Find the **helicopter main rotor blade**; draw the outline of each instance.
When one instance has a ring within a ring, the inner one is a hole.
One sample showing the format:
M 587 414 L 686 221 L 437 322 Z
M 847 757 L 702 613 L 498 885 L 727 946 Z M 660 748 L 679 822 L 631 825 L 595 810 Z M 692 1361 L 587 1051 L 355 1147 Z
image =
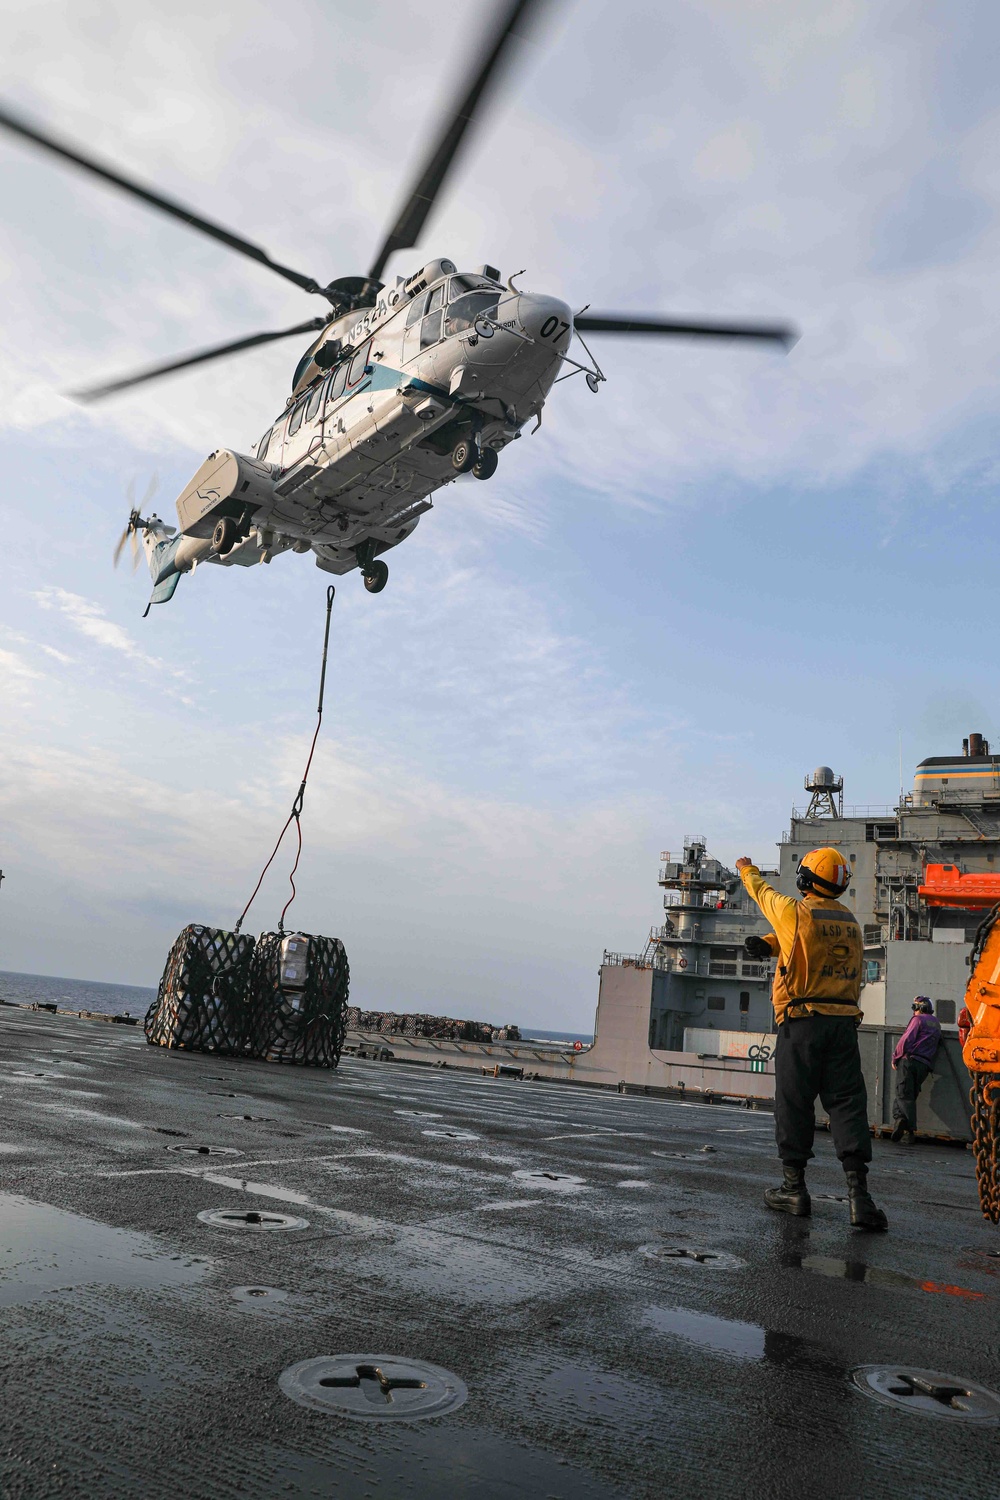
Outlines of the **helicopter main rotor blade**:
M 574 319 L 574 327 L 582 333 L 609 333 L 745 339 L 776 342 L 789 349 L 800 336 L 792 325 L 772 323 L 765 324 L 709 322 L 672 318 L 635 316 L 616 314 L 584 314 Z
M 382 245 L 368 274 L 370 280 L 379 281 L 387 261 L 395 251 L 412 247 L 416 243 L 470 127 L 474 124 L 485 94 L 509 59 L 512 38 L 524 34 L 528 25 L 546 0 L 507 0 L 497 32 L 481 58 L 462 97 L 458 100 L 423 164 L 398 216 Z
M 84 403 L 99 400 L 121 391 L 182 369 L 260 345 L 309 332 L 315 332 L 325 327 L 328 319 L 320 317 L 281 331 L 260 333 L 239 340 L 216 346 L 150 367 L 138 373 L 96 386 L 66 393 L 74 399 Z
M 7 109 L 0 107 L 0 126 L 105 181 L 156 209 L 180 221 L 261 264 L 310 293 L 322 293 L 322 289 L 316 281 L 272 260 L 264 250 L 221 226 L 193 212 L 174 200 L 156 192 L 126 177 L 110 166 L 80 152 L 61 140 L 48 134 Z

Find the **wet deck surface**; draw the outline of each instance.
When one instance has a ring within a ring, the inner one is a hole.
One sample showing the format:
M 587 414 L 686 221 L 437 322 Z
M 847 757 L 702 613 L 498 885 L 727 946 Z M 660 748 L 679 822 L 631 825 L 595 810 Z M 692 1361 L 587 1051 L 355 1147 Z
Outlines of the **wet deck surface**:
M 51 1495 L 433 1497 L 710 1497 L 997 1496 L 998 1430 L 897 1409 L 868 1399 L 849 1384 L 852 1366 L 900 1362 L 1000 1388 L 1000 1234 L 978 1215 L 970 1155 L 947 1147 L 877 1145 L 871 1186 L 892 1221 L 889 1236 L 863 1236 L 847 1228 L 842 1176 L 824 1135 L 811 1174 L 814 1217 L 798 1221 L 766 1211 L 760 1192 L 775 1179 L 770 1115 L 347 1059 L 333 1075 L 150 1049 L 133 1029 L 5 1008 L 0 1011 L 0 1494 L 10 1499 Z M 302 1360 L 345 1352 L 395 1354 L 444 1366 L 469 1387 L 464 1407 L 425 1422 L 361 1422 L 299 1406 L 278 1387 L 282 1372 Z M 216 1227 L 198 1220 L 204 1210 L 290 1214 L 308 1228 Z M 189 1156 L 170 1147 L 223 1146 L 241 1155 Z M 271 1288 L 281 1296 L 247 1297 L 244 1287 Z M 714 1252 L 714 1261 L 669 1251 Z

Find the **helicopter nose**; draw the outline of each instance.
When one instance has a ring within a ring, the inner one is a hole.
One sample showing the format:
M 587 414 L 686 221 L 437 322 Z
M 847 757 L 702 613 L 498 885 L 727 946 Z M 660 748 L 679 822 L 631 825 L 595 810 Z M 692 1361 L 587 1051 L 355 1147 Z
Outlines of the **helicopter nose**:
M 566 303 L 556 298 L 538 294 L 522 293 L 519 298 L 516 316 L 523 331 L 541 347 L 547 346 L 557 353 L 565 353 L 572 338 L 573 324 L 572 312 Z

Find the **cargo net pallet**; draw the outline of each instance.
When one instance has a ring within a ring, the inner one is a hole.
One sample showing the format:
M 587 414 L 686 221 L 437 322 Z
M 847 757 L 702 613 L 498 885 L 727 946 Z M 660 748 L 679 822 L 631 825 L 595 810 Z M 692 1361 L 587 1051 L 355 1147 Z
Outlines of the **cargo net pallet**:
M 266 933 L 257 938 L 191 924 L 181 933 L 170 951 L 156 998 L 145 1017 L 144 1032 L 150 1045 L 320 1067 L 335 1067 L 339 1061 L 346 1030 L 349 968 L 343 944 L 337 939 L 301 933 Z
M 491 1023 L 456 1019 L 425 1014 L 407 1014 L 361 1010 L 357 1007 L 350 1007 L 347 1012 L 347 1025 L 352 1030 L 447 1040 L 476 1042 L 517 1041 L 521 1039 L 518 1027 L 514 1024 L 495 1028 Z

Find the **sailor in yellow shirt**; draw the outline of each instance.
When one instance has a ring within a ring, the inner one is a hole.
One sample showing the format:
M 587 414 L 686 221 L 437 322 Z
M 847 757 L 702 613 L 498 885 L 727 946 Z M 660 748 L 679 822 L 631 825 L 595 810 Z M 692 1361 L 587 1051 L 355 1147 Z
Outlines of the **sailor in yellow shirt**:
M 772 994 L 777 1032 L 775 1055 L 775 1127 L 777 1147 L 783 1166 L 783 1185 L 765 1191 L 765 1202 L 774 1210 L 808 1216 L 812 1205 L 805 1183 L 805 1166 L 812 1156 L 817 1095 L 829 1117 L 834 1146 L 847 1176 L 851 1226 L 876 1232 L 887 1229 L 887 1219 L 867 1191 L 867 1173 L 872 1154 L 866 1092 L 857 1037 L 863 947 L 861 931 L 852 912 L 838 900 L 850 882 L 850 866 L 838 849 L 824 848 L 809 852 L 798 865 L 796 884 L 803 899 L 785 897 L 768 884 L 747 856 L 735 864 L 746 890 L 775 930 L 765 937 L 748 937 L 746 947 L 749 957 L 778 959 Z

